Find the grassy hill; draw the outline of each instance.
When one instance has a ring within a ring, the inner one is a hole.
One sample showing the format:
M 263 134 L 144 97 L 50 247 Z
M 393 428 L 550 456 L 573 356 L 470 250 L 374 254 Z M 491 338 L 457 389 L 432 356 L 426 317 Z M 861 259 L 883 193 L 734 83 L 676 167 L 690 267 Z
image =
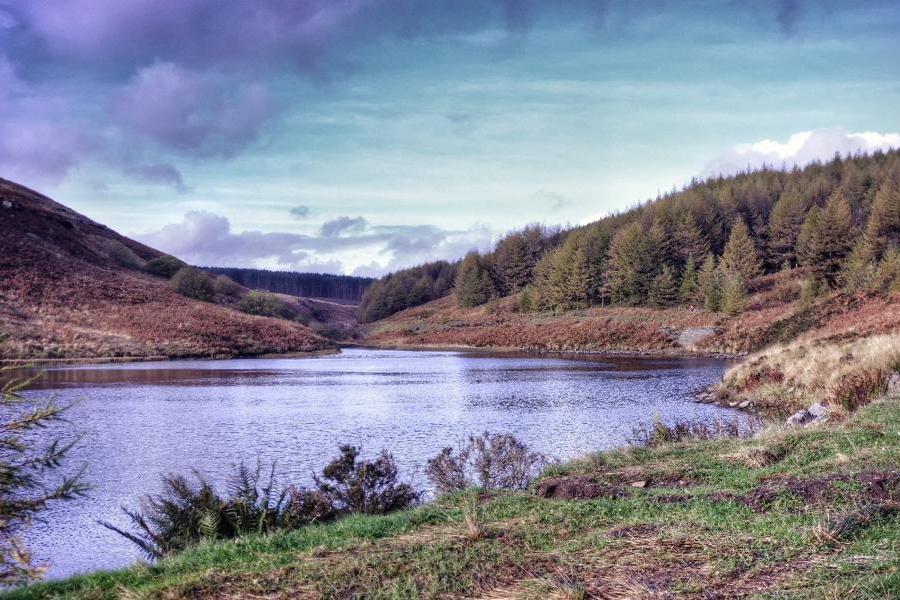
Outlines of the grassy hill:
M 230 308 L 222 298 L 214 298 L 217 302 L 202 302 L 177 294 L 165 279 L 146 272 L 146 264 L 163 253 L 124 237 L 48 198 L 12 182 L 0 179 L 0 329 L 11 336 L 0 348 L 1 359 L 77 359 L 127 357 L 211 357 L 322 350 L 333 345 L 300 323 L 247 315 Z

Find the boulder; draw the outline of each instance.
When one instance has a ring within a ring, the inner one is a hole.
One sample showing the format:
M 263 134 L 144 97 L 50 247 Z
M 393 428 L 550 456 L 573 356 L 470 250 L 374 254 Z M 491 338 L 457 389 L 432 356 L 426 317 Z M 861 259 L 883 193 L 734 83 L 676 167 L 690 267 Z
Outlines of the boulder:
M 815 416 L 806 409 L 801 409 L 789 417 L 785 423 L 789 426 L 802 426 L 814 420 Z
M 820 403 L 815 403 L 806 409 L 802 409 L 793 414 L 787 419 L 786 424 L 790 426 L 801 426 L 823 422 L 827 420 L 831 410 L 826 406 Z

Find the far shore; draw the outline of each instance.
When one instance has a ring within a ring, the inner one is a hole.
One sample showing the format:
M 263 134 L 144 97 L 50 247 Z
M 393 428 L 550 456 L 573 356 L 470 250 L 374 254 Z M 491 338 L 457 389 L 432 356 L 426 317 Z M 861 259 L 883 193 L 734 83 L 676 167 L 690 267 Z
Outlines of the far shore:
M 0 367 L 38 367 L 64 365 L 76 366 L 149 362 L 169 362 L 207 360 L 213 360 L 283 358 L 308 358 L 327 355 L 337 354 L 341 351 L 338 347 L 312 351 L 280 353 L 269 353 L 256 355 L 238 356 L 225 355 L 217 356 L 196 356 L 172 357 L 163 355 L 155 356 L 128 356 L 94 357 L 46 358 L 22 359 L 0 359 Z

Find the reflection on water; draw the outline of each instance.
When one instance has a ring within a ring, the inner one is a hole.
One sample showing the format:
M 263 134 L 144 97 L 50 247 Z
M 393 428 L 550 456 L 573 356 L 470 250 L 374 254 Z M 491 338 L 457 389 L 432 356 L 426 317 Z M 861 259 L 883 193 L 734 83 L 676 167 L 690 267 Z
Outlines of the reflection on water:
M 420 475 L 426 460 L 446 445 L 454 445 L 468 434 L 486 430 L 510 432 L 552 457 L 564 458 L 625 443 L 633 428 L 658 413 L 664 417 L 714 420 L 729 410 L 693 402 L 691 392 L 715 381 L 724 369 L 723 361 L 505 355 L 348 349 L 341 354 L 314 358 L 137 363 L 50 369 L 35 392 L 77 402 L 68 418 L 84 436 L 71 461 L 86 464 L 86 480 L 92 487 L 89 497 L 52 507 L 45 523 L 32 527 L 27 540 L 37 556 L 51 562 L 50 577 L 129 564 L 140 557 L 129 543 L 95 523 L 100 519 L 127 526 L 119 506 L 135 506 L 139 495 L 159 491 L 159 473 L 198 469 L 214 480 L 223 478 L 237 461 L 276 461 L 285 481 L 303 483 L 334 454 L 339 443 L 353 443 L 372 453 L 384 448 L 393 452 L 404 473 L 422 488 L 427 484 Z

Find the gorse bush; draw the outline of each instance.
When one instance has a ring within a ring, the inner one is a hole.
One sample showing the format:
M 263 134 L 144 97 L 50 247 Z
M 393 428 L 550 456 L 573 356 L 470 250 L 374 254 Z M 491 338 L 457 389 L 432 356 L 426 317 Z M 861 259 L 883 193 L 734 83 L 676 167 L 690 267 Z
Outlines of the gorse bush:
M 242 287 L 235 282 L 232 278 L 226 275 L 219 275 L 214 278 L 213 287 L 215 294 L 231 297 L 236 297 L 240 295 Z
M 146 267 L 147 271 L 153 274 L 161 277 L 170 278 L 174 276 L 181 268 L 188 266 L 184 262 L 177 258 L 169 255 L 164 255 L 147 261 Z
M 372 460 L 361 460 L 359 448 L 341 445 L 339 455 L 325 467 L 312 488 L 293 486 L 279 488 L 274 465 L 265 473 L 259 463 L 254 470 L 239 464 L 226 483 L 223 496 L 203 477 L 195 471 L 193 481 L 181 475 L 164 476 L 162 493 L 143 498 L 141 511 L 123 509 L 132 525 L 132 532 L 107 522 L 100 524 L 132 541 L 149 558 L 155 559 L 181 551 L 202 541 L 237 538 L 244 535 L 296 529 L 309 524 L 328 522 L 351 513 L 381 514 L 410 507 L 420 496 L 409 484 L 398 482 L 398 471 L 392 456 L 384 452 Z
M 270 317 L 291 318 L 295 313 L 285 303 L 272 293 L 261 290 L 254 290 L 247 293 L 238 305 L 238 309 L 248 314 Z
M 33 564 L 30 554 L 19 538 L 20 533 L 51 501 L 72 499 L 84 491 L 78 475 L 65 477 L 54 484 L 47 484 L 47 473 L 58 468 L 77 439 L 66 442 L 56 438 L 43 445 L 38 445 L 31 433 L 52 423 L 62 422 L 66 407 L 49 400 L 36 400 L 23 394 L 34 380 L 17 378 L 13 369 L 3 368 L 0 372 L 0 382 L 4 382 L 0 388 L 0 585 L 14 584 L 40 577 L 44 569 Z M 0 335 L 0 344 L 6 337 Z
M 439 494 L 444 494 L 462 490 L 476 486 L 488 489 L 524 490 L 538 474 L 547 461 L 542 454 L 531 451 L 528 446 L 509 434 L 483 432 L 480 436 L 470 436 L 466 444 L 457 449 L 447 447 L 427 462 L 426 475 Z
M 203 301 L 210 301 L 213 299 L 214 291 L 211 277 L 206 273 L 198 269 L 191 267 L 183 267 L 175 273 L 171 281 L 173 289 L 180 294 L 187 297 Z

